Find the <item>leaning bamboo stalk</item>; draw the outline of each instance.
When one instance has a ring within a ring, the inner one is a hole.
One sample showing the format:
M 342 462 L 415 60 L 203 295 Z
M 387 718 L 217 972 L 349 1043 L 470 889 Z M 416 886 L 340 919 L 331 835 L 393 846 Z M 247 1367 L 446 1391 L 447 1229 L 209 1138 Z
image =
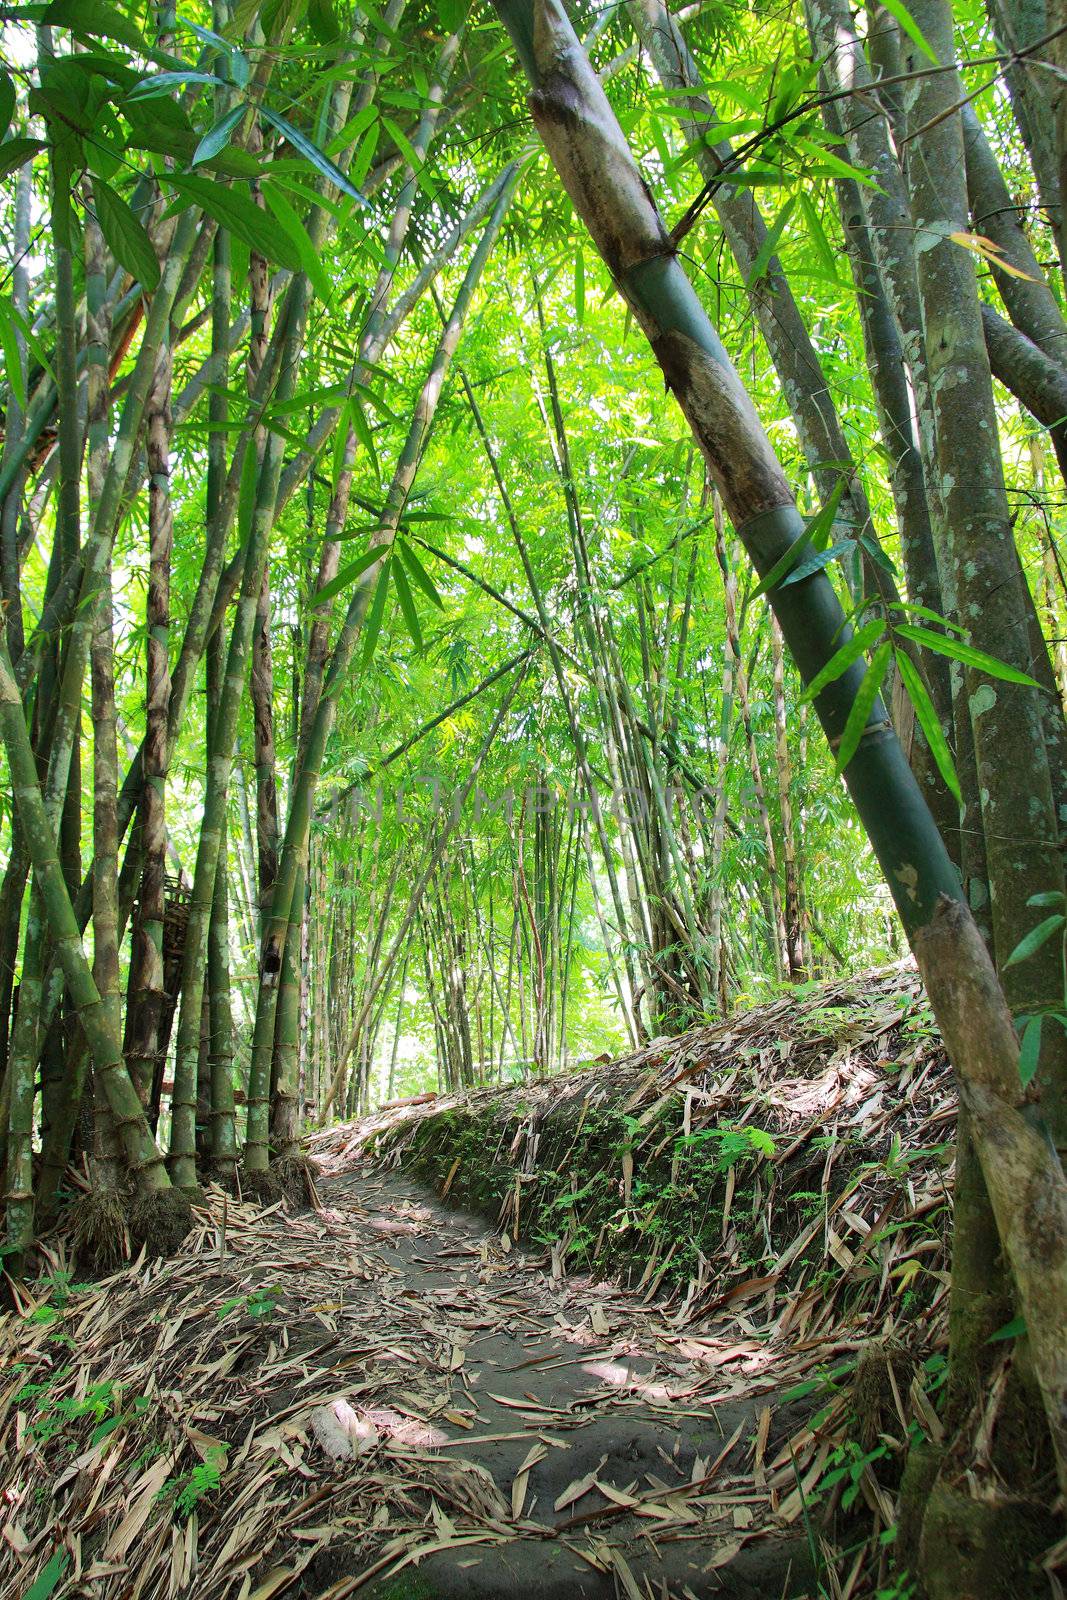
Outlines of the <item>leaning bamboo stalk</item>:
M 941 1021 L 962 1094 L 975 1118 L 980 1159 L 1033 1343 L 1034 1365 L 1051 1432 L 1061 1490 L 1067 1489 L 1067 1360 L 1062 1333 L 1067 1310 L 1067 1186 L 1056 1154 L 1018 1113 L 1017 1045 L 1003 996 L 960 893 L 957 878 L 880 703 L 874 703 L 845 778 L 924 972 L 935 1015 Z M 495 0 L 532 85 L 531 108 L 543 141 L 612 275 L 645 333 L 708 461 L 739 535 L 760 573 L 768 573 L 799 539 L 804 527 L 779 463 L 751 403 L 686 278 L 604 93 L 582 52 L 559 0 Z M 844 638 L 844 617 L 829 579 L 821 571 L 796 584 L 770 588 L 771 603 L 804 680 L 811 680 Z M 840 737 L 864 672 L 859 666 L 815 697 L 816 710 L 831 745 Z

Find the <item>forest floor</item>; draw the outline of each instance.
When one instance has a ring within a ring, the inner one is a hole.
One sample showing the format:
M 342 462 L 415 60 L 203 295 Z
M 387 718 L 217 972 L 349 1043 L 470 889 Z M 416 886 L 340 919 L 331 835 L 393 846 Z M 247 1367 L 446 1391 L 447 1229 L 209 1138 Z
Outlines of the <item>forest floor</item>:
M 396 1164 L 409 1120 L 432 1121 L 432 1108 L 386 1114 L 394 1135 L 383 1146 L 381 1117 L 316 1135 L 320 1207 L 291 1215 L 210 1193 L 180 1254 L 170 1262 L 137 1262 L 101 1282 L 77 1282 L 59 1239 L 45 1246 L 46 1275 L 19 1291 L 18 1312 L 0 1319 L 0 1593 L 24 1600 L 73 1595 L 113 1600 L 246 1600 L 498 1596 L 822 1596 L 852 1600 L 886 1583 L 895 1511 L 884 1469 L 916 1423 L 937 1430 L 921 1374 L 935 1369 L 944 1334 L 939 1241 L 927 1220 L 945 1207 L 944 1173 L 929 1145 L 951 1119 L 950 1091 L 929 1035 L 910 1030 L 897 974 L 850 1003 L 816 996 L 847 1051 L 798 1049 L 802 1082 L 838 1085 L 789 1142 L 719 1169 L 729 1197 L 715 1200 L 723 1254 L 686 1285 L 633 1260 L 630 1288 L 564 1235 L 554 1243 L 456 1211 Z M 728 1227 L 732 1200 L 789 1214 L 783 1186 L 816 1135 L 822 1205 L 806 1239 L 794 1226 L 775 1269 L 753 1275 Z M 618 1067 L 623 1083 L 677 1081 L 677 1050 L 701 1055 L 783 1023 L 770 1007 L 701 1041 L 694 1034 Z M 857 1362 L 894 1323 L 915 1362 L 882 1361 L 857 1423 Z M 856 1168 L 841 1156 L 846 1126 L 870 1149 L 884 1135 L 894 1158 Z M 644 1169 L 631 1138 L 611 1184 L 629 1205 Z M 460 1182 L 446 1131 L 461 1124 L 452 1101 L 440 1124 L 445 1192 Z M 900 1291 L 922 1271 L 932 1286 L 914 1319 L 900 1319 Z M 493 1117 L 530 1116 L 530 1090 L 492 1097 Z M 676 1106 L 693 1141 L 692 1072 Z M 889 1001 L 907 1048 L 885 1052 Z M 597 1068 L 582 1081 L 603 1086 L 617 1069 Z M 586 1174 L 575 1157 L 570 1194 L 582 1191 Z M 887 1064 L 872 1090 L 870 1057 Z M 835 1194 L 834 1152 L 845 1179 Z

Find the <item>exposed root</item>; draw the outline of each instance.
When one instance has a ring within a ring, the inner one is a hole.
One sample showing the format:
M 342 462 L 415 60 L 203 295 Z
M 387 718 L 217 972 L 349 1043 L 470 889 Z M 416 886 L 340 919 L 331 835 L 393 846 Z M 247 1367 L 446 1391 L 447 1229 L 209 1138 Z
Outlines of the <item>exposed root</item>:
M 106 1276 L 131 1256 L 131 1242 L 126 1220 L 127 1208 L 117 1190 L 104 1189 L 79 1195 L 67 1209 L 65 1220 L 71 1251 L 81 1265 L 93 1272 Z
M 866 1451 L 873 1448 L 881 1434 L 892 1430 L 898 1411 L 894 1391 L 902 1402 L 906 1401 L 914 1368 L 913 1360 L 903 1346 L 891 1339 L 875 1339 L 864 1345 L 859 1354 L 852 1387 L 852 1400 L 857 1422 L 858 1439 Z
M 180 1189 L 170 1187 L 164 1189 L 138 1193 L 130 1210 L 129 1221 L 130 1234 L 135 1245 L 144 1248 L 150 1257 L 168 1257 L 174 1255 L 192 1227 L 193 1219 L 189 1199 Z
M 266 1170 L 244 1171 L 241 1177 L 241 1189 L 244 1196 L 257 1201 L 264 1207 L 272 1205 L 285 1197 L 282 1183 L 275 1169 L 271 1167 Z
M 309 1205 L 318 1207 L 318 1196 L 315 1180 L 320 1171 L 318 1165 L 304 1156 L 290 1154 L 279 1157 L 272 1165 L 271 1171 L 277 1176 L 287 1201 L 294 1209 Z

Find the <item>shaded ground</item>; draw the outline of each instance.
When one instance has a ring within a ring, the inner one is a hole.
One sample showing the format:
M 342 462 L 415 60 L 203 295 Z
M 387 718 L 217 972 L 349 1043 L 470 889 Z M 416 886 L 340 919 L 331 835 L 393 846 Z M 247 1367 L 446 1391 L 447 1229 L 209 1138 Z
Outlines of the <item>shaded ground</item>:
M 766 1400 L 775 1383 L 774 1362 L 763 1372 L 764 1350 L 726 1339 L 697 1344 L 613 1286 L 582 1281 L 554 1284 L 516 1252 L 505 1253 L 475 1220 L 444 1209 L 400 1176 L 376 1174 L 333 1183 L 328 1193 L 332 1206 L 367 1208 L 371 1226 L 387 1229 L 382 1255 L 390 1269 L 386 1299 L 418 1302 L 425 1328 L 441 1341 L 438 1372 L 424 1373 L 417 1394 L 456 1457 L 487 1469 L 499 1493 L 501 1522 L 515 1521 L 518 1531 L 485 1549 L 447 1550 L 425 1557 L 418 1569 L 427 1593 L 435 1595 L 611 1596 L 648 1576 L 658 1594 L 665 1578 L 674 1593 L 756 1595 L 805 1592 L 811 1564 L 803 1538 L 749 1534 L 766 1508 L 767 1492 L 755 1492 L 750 1464 L 762 1425 L 761 1463 L 776 1455 L 785 1427 L 803 1407 L 786 1405 L 775 1415 Z M 393 1580 L 371 1587 L 370 1593 L 389 1593 Z
M 338 1600 L 355 1593 L 385 1600 L 462 1596 L 552 1597 L 871 1596 L 888 1581 L 896 1475 L 910 1427 L 937 1434 L 934 1400 L 944 1335 L 953 1092 L 912 975 L 899 968 L 858 983 L 813 989 L 580 1075 L 397 1110 L 313 1136 L 323 1208 L 293 1216 L 211 1194 L 179 1256 L 167 1263 L 136 1263 L 102 1283 L 81 1283 L 59 1237 L 44 1249 L 44 1277 L 19 1293 L 19 1314 L 0 1318 L 0 1595 L 128 1600 Z M 458 1196 L 488 1212 L 498 1231 L 451 1206 Z M 887 1333 L 894 1340 L 892 1364 L 866 1358 Z
M 65 1283 L 59 1256 L 50 1286 L 0 1323 L 3 1514 L 0 1526 L 0 1592 L 19 1597 L 42 1572 L 63 1570 L 51 1593 L 151 1600 L 180 1594 L 259 1600 L 286 1593 L 339 1600 L 342 1595 L 755 1595 L 812 1593 L 796 1473 L 819 1475 L 842 1417 L 830 1417 L 815 1439 L 797 1407 L 774 1400 L 798 1378 L 841 1356 L 841 1339 L 746 1336 L 743 1315 L 713 1326 L 677 1321 L 609 1284 L 552 1277 L 469 1219 L 440 1207 L 402 1177 L 360 1167 L 324 1184 L 324 1210 L 291 1217 L 213 1198 L 181 1256 L 84 1287 Z M 357 1455 L 337 1458 L 338 1414 L 348 1421 Z

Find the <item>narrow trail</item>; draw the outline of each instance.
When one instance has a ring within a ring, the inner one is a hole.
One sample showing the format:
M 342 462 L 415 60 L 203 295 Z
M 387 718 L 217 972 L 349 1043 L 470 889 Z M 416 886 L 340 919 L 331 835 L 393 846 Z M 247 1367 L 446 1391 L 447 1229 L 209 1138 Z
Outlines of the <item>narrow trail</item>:
M 768 1506 L 765 1464 L 798 1416 L 797 1407 L 768 1407 L 775 1380 L 757 1346 L 689 1327 L 680 1330 L 636 1295 L 578 1276 L 557 1281 L 470 1216 L 448 1208 L 398 1173 L 363 1169 L 325 1184 L 323 1203 L 357 1227 L 364 1251 L 369 1233 L 381 1271 L 343 1291 L 341 1318 L 359 1323 L 366 1314 L 394 1321 L 402 1337 L 382 1350 L 382 1360 L 400 1362 L 397 1436 L 488 1472 L 516 1532 L 489 1545 L 442 1549 L 419 1562 L 420 1593 L 435 1596 L 592 1597 L 651 1592 L 745 1597 L 800 1592 L 811 1562 L 802 1536 L 751 1537 Z M 395 1578 L 365 1592 L 396 1593 Z M 448 1539 L 447 1506 L 440 1519 Z M 751 1464 L 758 1448 L 758 1481 Z
M 551 1263 L 448 1207 L 398 1173 L 356 1159 L 320 1181 L 321 1208 L 289 1215 L 281 1204 L 264 1210 L 211 1191 L 181 1252 L 169 1262 L 138 1261 L 99 1283 L 73 1283 L 60 1250 L 50 1282 L 20 1293 L 17 1313 L 0 1318 L 0 1454 L 5 1463 L 0 1521 L 0 1594 L 22 1595 L 46 1572 L 63 1578 L 40 1593 L 104 1600 L 345 1600 L 431 1600 L 454 1596 L 672 1600 L 810 1595 L 815 1590 L 802 1512 L 832 1448 L 835 1423 L 809 1424 L 818 1396 L 788 1401 L 789 1388 L 856 1348 L 840 1327 L 816 1331 L 817 1296 L 778 1307 L 769 1289 L 699 1320 L 601 1280 L 551 1274 Z

